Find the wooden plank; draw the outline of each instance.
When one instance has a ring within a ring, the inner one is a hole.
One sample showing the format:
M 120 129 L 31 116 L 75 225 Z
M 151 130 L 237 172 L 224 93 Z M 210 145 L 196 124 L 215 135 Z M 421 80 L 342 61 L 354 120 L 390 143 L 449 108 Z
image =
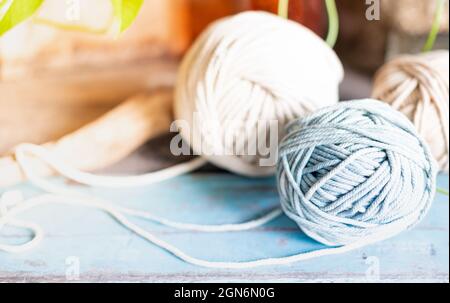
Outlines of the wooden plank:
M 188 265 L 126 230 L 103 213 L 83 208 L 60 206 L 47 206 L 30 212 L 22 217 L 43 225 L 47 235 L 41 246 L 29 253 L 17 255 L 0 253 L 0 282 L 13 281 L 65 282 L 77 277 L 79 281 L 100 282 L 216 282 L 221 281 L 247 282 L 251 281 L 272 282 L 335 282 L 372 281 L 379 280 L 385 282 L 449 282 L 449 208 L 448 197 L 438 195 L 428 216 L 419 226 L 396 237 L 346 254 L 315 259 L 287 266 L 265 267 L 248 270 L 224 270 L 206 269 Z M 93 189 L 83 190 L 110 199 L 116 203 L 149 211 L 176 220 L 199 223 L 210 223 L 236 222 L 251 218 L 256 214 L 277 205 L 278 199 L 274 178 L 250 179 L 222 173 L 198 173 L 180 177 L 163 183 L 131 191 L 117 191 Z M 206 234 L 177 231 L 141 220 L 135 221 L 164 240 L 174 244 L 194 256 L 211 260 L 241 261 L 267 257 L 280 257 L 323 247 L 303 234 L 290 219 L 283 217 L 265 226 L 248 232 L 219 234 Z M 28 236 L 22 231 L 7 229 L 0 237 L 0 241 L 11 243 L 23 242 Z M 448 176 L 439 176 L 439 185 L 448 189 Z M 24 185 L 18 187 L 31 195 L 34 191 L 30 186 Z M 72 266 L 79 261 L 79 276 L 73 275 Z
M 117 74 L 123 77 L 123 82 L 130 81 L 122 67 L 150 61 L 179 58 L 188 47 L 192 39 L 189 0 L 145 0 L 136 19 L 127 31 L 119 36 L 106 33 L 112 29 L 105 28 L 113 25 L 107 22 L 102 27 L 106 32 L 93 33 L 89 31 L 70 30 L 66 27 L 51 26 L 52 22 L 46 21 L 39 17 L 50 14 L 54 16 L 67 16 L 67 12 L 75 5 L 68 2 L 62 4 L 55 0 L 44 3 L 37 15 L 20 24 L 0 38 L 0 81 L 9 80 L 17 80 L 24 81 L 45 76 L 51 76 L 55 77 L 69 75 L 76 76 L 79 69 L 89 70 L 94 77 L 103 68 L 113 68 Z M 80 4 L 80 17 L 86 25 L 99 22 L 98 27 L 106 20 L 113 21 L 107 13 L 113 13 L 109 1 L 90 5 L 88 0 Z M 68 19 L 60 19 L 70 26 L 76 25 Z
M 28 142 L 40 144 L 56 140 L 95 120 L 132 96 L 153 91 L 161 87 L 171 87 L 175 80 L 175 73 L 178 65 L 177 60 L 171 59 L 141 62 L 131 65 L 123 66 L 117 65 L 113 67 L 94 70 L 74 70 L 72 74 L 67 74 L 56 76 L 43 76 L 27 81 L 0 81 L 0 155 L 8 151 L 17 144 Z M 126 73 L 126 82 L 123 78 Z

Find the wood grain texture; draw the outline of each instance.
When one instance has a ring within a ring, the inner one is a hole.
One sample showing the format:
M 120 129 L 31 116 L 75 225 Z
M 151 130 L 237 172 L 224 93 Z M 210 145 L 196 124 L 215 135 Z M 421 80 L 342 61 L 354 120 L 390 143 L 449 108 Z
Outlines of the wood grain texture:
M 419 226 L 396 237 L 346 254 L 315 259 L 287 266 L 265 267 L 248 270 L 224 270 L 206 269 L 188 265 L 162 250 L 150 244 L 123 228 L 103 213 L 75 207 L 47 206 L 25 214 L 23 218 L 42 224 L 47 234 L 41 246 L 29 253 L 18 255 L 0 254 L 0 282 L 71 282 L 71 260 L 78 260 L 80 271 L 76 281 L 91 282 L 357 282 L 449 282 L 449 210 L 448 197 L 437 196 L 430 212 Z M 176 220 L 209 224 L 247 220 L 262 211 L 279 205 L 274 179 L 248 179 L 224 173 L 198 173 L 180 177 L 163 183 L 131 191 L 105 191 L 84 188 L 84 191 L 101 196 L 121 205 L 143 209 Z M 174 230 L 141 220 L 134 221 L 156 235 L 197 257 L 213 260 L 241 261 L 267 257 L 281 257 L 324 247 L 303 234 L 293 222 L 285 216 L 265 226 L 248 232 L 217 234 L 204 234 Z M 6 230 L 0 237 L 0 241 L 12 243 L 22 242 L 29 236 L 20 230 Z M 439 176 L 439 185 L 448 188 L 448 176 Z M 34 192 L 31 187 L 22 184 L 19 188 L 30 194 Z M 379 276 L 369 274 L 374 267 L 379 269 Z
M 43 76 L 25 81 L 0 81 L 0 155 L 5 153 L 19 143 L 30 143 L 41 144 L 58 139 L 93 121 L 133 95 L 150 92 L 160 87 L 172 86 L 174 82 L 177 66 L 176 60 L 158 60 L 111 68 L 101 69 L 95 71 L 83 69 L 73 70 L 73 73 L 57 76 Z
M 125 65 L 164 58 L 179 58 L 189 45 L 192 38 L 190 26 L 188 0 L 145 0 L 135 21 L 127 31 L 120 36 L 95 34 L 63 29 L 41 24 L 32 18 L 21 24 L 0 38 L 0 80 L 22 80 L 40 77 L 44 75 L 64 75 L 68 73 L 74 74 L 77 69 L 83 68 L 91 69 L 94 73 L 100 68 L 115 67 L 118 74 L 123 74 L 119 67 Z M 104 13 L 105 7 L 87 7 L 83 4 L 80 13 L 83 17 L 88 13 L 82 9 L 97 10 L 96 14 L 91 12 L 91 16 L 98 18 Z M 59 7 L 50 7 L 62 16 L 67 15 L 65 9 L 69 9 L 70 5 Z

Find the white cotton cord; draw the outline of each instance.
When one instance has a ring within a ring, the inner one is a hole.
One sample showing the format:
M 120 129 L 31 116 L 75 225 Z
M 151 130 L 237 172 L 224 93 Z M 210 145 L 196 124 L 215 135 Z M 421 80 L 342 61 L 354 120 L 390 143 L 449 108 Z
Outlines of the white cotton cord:
M 251 230 L 257 228 L 266 224 L 272 221 L 282 215 L 282 211 L 281 208 L 277 208 L 271 211 L 259 218 L 254 220 L 242 223 L 234 224 L 212 225 L 203 225 L 186 223 L 182 223 L 173 221 L 163 218 L 155 216 L 147 212 L 125 208 L 117 207 L 117 210 L 124 214 L 125 214 L 144 219 L 147 219 L 165 226 L 170 227 L 181 230 L 187 230 L 191 231 L 211 233 L 226 232 L 233 232 Z
M 269 215 L 245 224 L 231 224 L 214 226 L 190 224 L 185 224 L 163 219 L 146 212 L 115 206 L 99 199 L 80 196 L 51 194 L 44 194 L 34 198 L 24 201 L 19 201 L 13 204 L 9 203 L 7 197 L 10 192 L 5 194 L 0 201 L 2 208 L 2 212 L 0 218 L 0 229 L 6 225 L 30 230 L 34 235 L 33 239 L 27 243 L 19 245 L 0 245 L 0 251 L 12 253 L 19 253 L 28 251 L 36 247 L 43 238 L 43 232 L 41 226 L 32 223 L 16 220 L 15 217 L 25 212 L 34 208 L 49 204 L 59 204 L 93 208 L 106 212 L 127 228 L 133 231 L 139 230 L 138 235 L 151 235 L 149 233 L 126 219 L 124 215 L 130 215 L 137 218 L 146 219 L 171 227 L 182 230 L 187 230 L 203 232 L 218 232 L 241 231 L 254 228 L 266 223 L 281 214 L 280 210 L 273 210 Z M 151 241 L 158 245 L 159 242 L 155 236 L 151 236 Z
M 125 227 L 139 236 L 190 264 L 203 267 L 225 269 L 243 269 L 264 266 L 285 265 L 318 257 L 344 253 L 381 240 L 374 237 L 368 238 L 363 241 L 340 247 L 334 247 L 308 252 L 286 257 L 261 259 L 247 262 L 215 262 L 199 259 L 189 255 L 173 245 L 157 237 L 129 220 L 126 215 L 149 220 L 163 225 L 181 230 L 187 230 L 203 232 L 218 232 L 241 231 L 253 229 L 269 222 L 281 215 L 281 209 L 276 209 L 258 219 L 240 224 L 210 225 L 201 225 L 175 222 L 155 216 L 150 213 L 113 205 L 100 199 L 73 192 L 51 183 L 34 175 L 24 153 L 17 156 L 19 164 L 32 184 L 43 190 L 50 192 L 24 201 L 20 198 L 11 198 L 11 193 L 6 193 L 0 201 L 0 229 L 7 225 L 27 229 L 33 233 L 32 239 L 25 244 L 11 245 L 0 244 L 0 251 L 11 253 L 23 253 L 35 248 L 44 239 L 44 233 L 41 227 L 33 223 L 16 220 L 19 215 L 34 208 L 49 204 L 59 204 L 91 208 L 104 211 Z M 387 230 L 383 235 L 383 239 L 390 234 L 395 234 L 397 229 L 390 226 L 391 231 Z
M 144 239 L 163 249 L 189 264 L 210 268 L 231 269 L 241 269 L 272 265 L 285 265 L 318 257 L 344 253 L 364 246 L 379 240 L 375 238 L 363 241 L 350 245 L 332 248 L 328 248 L 287 257 L 262 259 L 248 262 L 216 262 L 199 259 L 191 256 L 174 246 L 161 239 L 127 219 L 123 213 L 131 214 L 136 217 L 147 218 L 147 214 L 114 206 L 100 201 L 101 200 L 91 198 L 49 194 L 46 194 L 23 201 L 18 201 L 15 205 L 11 205 L 7 212 L 0 215 L 0 231 L 2 226 L 9 225 L 29 229 L 33 234 L 33 238 L 28 242 L 24 244 L 14 245 L 8 245 L 0 244 L 0 251 L 11 253 L 23 253 L 35 248 L 43 239 L 43 232 L 41 227 L 33 223 L 18 221 L 14 218 L 19 215 L 34 208 L 50 204 L 60 204 L 97 209 L 107 213 L 122 225 Z M 0 204 L 4 204 L 7 200 L 3 198 L 0 202 Z
M 65 165 L 51 156 L 51 154 L 42 147 L 33 145 L 21 145 L 16 151 L 16 159 L 27 179 L 36 187 L 44 191 L 52 194 L 73 197 L 77 197 L 97 204 L 108 205 L 106 201 L 68 189 L 35 175 L 28 161 L 27 154 L 37 157 L 55 169 L 65 177 L 80 182 L 80 178 L 74 179 L 73 175 L 85 174 Z M 232 224 L 207 225 L 203 224 L 194 224 L 178 222 L 154 215 L 148 212 L 115 206 L 115 210 L 125 214 L 149 220 L 176 229 L 203 232 L 223 232 L 242 231 L 256 228 L 260 226 L 264 225 L 278 217 L 282 214 L 282 210 L 277 208 L 258 218 L 247 222 Z M 68 170 L 71 173 L 65 174 Z M 125 179 L 128 177 L 118 178 Z M 63 166 L 63 169 L 59 169 Z
M 44 233 L 40 226 L 35 224 L 25 222 L 17 220 L 10 220 L 7 225 L 14 227 L 22 229 L 26 229 L 30 230 L 33 234 L 33 239 L 23 244 L 15 245 L 0 244 L 0 250 L 9 253 L 16 254 L 25 252 L 30 250 L 34 248 L 41 242 L 44 237 Z M 0 223 L 0 231 L 2 227 Z M 0 219 L 1 222 L 1 216 Z
M 60 204 L 91 208 L 103 211 L 110 215 L 126 228 L 132 231 L 142 238 L 167 251 L 185 262 L 202 267 L 228 269 L 240 269 L 274 265 L 283 265 L 327 255 L 339 254 L 367 245 L 369 240 L 364 241 L 364 243 L 350 245 L 343 247 L 329 248 L 300 254 L 287 257 L 262 259 L 248 262 L 213 262 L 192 257 L 178 248 L 160 239 L 151 233 L 128 220 L 125 215 L 129 215 L 137 218 L 146 219 L 176 229 L 203 232 L 220 232 L 241 231 L 253 229 L 263 225 L 280 216 L 283 212 L 278 208 L 255 220 L 239 224 L 209 225 L 201 225 L 175 222 L 159 217 L 147 212 L 122 207 L 113 205 L 100 199 L 73 192 L 34 175 L 25 154 L 30 146 L 26 149 L 22 146 L 17 155 L 17 160 L 27 178 L 37 187 L 49 193 L 24 201 L 20 198 L 10 198 L 9 193 L 4 194 L 0 202 L 0 229 L 6 225 L 13 226 L 30 230 L 33 235 L 32 239 L 24 244 L 12 245 L 0 244 L 0 251 L 11 253 L 21 253 L 26 252 L 37 247 L 44 237 L 44 232 L 38 224 L 16 220 L 17 216 L 34 208 L 49 204 Z M 37 149 L 39 153 L 31 153 L 35 156 L 39 156 L 42 150 Z
M 24 144 L 16 147 L 16 154 L 17 160 L 23 162 L 27 154 L 34 156 L 43 161 L 61 175 L 81 184 L 94 187 L 113 188 L 121 188 L 140 187 L 162 182 L 181 175 L 186 174 L 202 167 L 207 163 L 206 159 L 199 157 L 188 162 L 179 164 L 159 171 L 137 176 L 127 176 L 123 177 L 115 176 L 100 176 L 80 171 L 66 164 L 53 155 L 52 155 L 50 151 L 41 146 L 29 144 Z
M 131 222 L 119 212 L 110 212 L 108 213 L 127 228 L 148 241 L 169 252 L 183 261 L 190 264 L 206 268 L 227 269 L 245 269 L 266 266 L 285 265 L 297 262 L 315 258 L 323 256 L 339 254 L 363 247 L 369 244 L 377 242 L 386 238 L 379 239 L 375 238 L 344 246 L 333 248 L 328 248 L 286 257 L 261 259 L 253 261 L 243 262 L 219 262 L 209 261 L 193 257 L 176 247 L 158 238 L 152 234 Z M 393 230 L 393 235 L 396 233 Z
M 21 192 L 15 191 L 10 191 L 12 192 L 7 192 L 0 197 L 0 231 L 6 225 L 17 228 L 22 229 L 26 229 L 31 230 L 34 236 L 33 239 L 23 244 L 18 245 L 14 245 L 0 244 L 0 251 L 4 251 L 10 253 L 20 253 L 31 249 L 37 245 L 43 238 L 44 233 L 40 226 L 36 224 L 22 221 L 9 217 L 9 208 L 15 207 L 14 206 L 19 203 L 22 202 L 23 198 Z

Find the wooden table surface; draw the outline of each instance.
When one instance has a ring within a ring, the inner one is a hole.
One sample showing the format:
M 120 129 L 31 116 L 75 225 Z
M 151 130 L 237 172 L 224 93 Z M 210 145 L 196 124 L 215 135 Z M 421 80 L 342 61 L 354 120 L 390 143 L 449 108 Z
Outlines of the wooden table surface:
M 438 194 L 430 212 L 419 226 L 396 237 L 346 254 L 323 257 L 286 266 L 276 266 L 242 270 L 221 270 L 200 268 L 183 262 L 124 228 L 104 213 L 90 209 L 58 205 L 48 205 L 24 214 L 22 218 L 41 224 L 46 232 L 46 237 L 38 248 L 28 253 L 15 255 L 0 253 L 0 282 L 65 282 L 69 281 L 94 282 L 350 282 L 355 281 L 412 282 L 449 282 L 449 197 Z M 249 179 L 207 168 L 201 171 L 148 187 L 134 190 L 102 190 L 85 188 L 81 190 L 109 199 L 115 203 L 148 211 L 172 219 L 186 222 L 211 224 L 237 222 L 253 218 L 262 211 L 275 207 L 279 204 L 274 178 L 260 179 Z M 281 257 L 325 247 L 304 235 L 292 221 L 284 216 L 264 226 L 247 232 L 213 234 L 179 231 L 142 220 L 132 220 L 159 237 L 197 257 L 213 261 L 241 261 L 269 257 Z M 145 171 L 155 165 L 135 155 L 114 169 L 119 170 Z M 1 243 L 19 243 L 27 240 L 30 235 L 23 231 L 6 228 L 0 235 Z M 439 186 L 448 189 L 448 175 L 441 175 L 438 180 Z M 23 185 L 18 188 L 31 195 L 34 191 L 30 185 Z M 157 161 L 166 165 L 170 164 L 163 161 Z

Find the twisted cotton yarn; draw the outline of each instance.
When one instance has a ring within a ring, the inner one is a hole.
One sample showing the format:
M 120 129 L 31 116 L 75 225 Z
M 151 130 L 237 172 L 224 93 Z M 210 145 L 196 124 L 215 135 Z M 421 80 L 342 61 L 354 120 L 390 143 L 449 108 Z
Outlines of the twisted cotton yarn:
M 421 136 L 429 143 L 432 152 L 442 171 L 449 172 L 449 51 L 435 51 L 418 55 L 410 55 L 402 56 L 389 62 L 379 70 L 376 77 L 372 96 L 389 104 L 394 108 L 404 113 L 413 122 Z
M 278 121 L 280 131 L 284 130 L 284 125 L 289 121 L 323 107 L 335 104 L 338 100 L 338 86 L 343 76 L 343 68 L 335 53 L 322 39 L 300 24 L 280 18 L 272 14 L 261 12 L 247 12 L 217 21 L 202 34 L 185 57 L 181 65 L 176 88 L 175 107 L 175 116 L 180 121 L 187 121 L 190 126 L 190 133 L 181 127 L 181 134 L 194 151 L 220 167 L 239 174 L 254 176 L 270 175 L 275 172 L 275 160 L 272 166 L 260 166 L 261 153 L 249 154 L 238 152 L 244 149 L 252 139 L 261 134 L 257 127 L 258 121 Z M 206 147 L 213 152 L 206 156 L 202 151 Z M 218 121 L 218 126 L 212 124 Z
M 427 145 L 417 133 L 414 127 L 406 117 L 385 104 L 374 100 L 363 100 L 344 103 L 324 109 L 306 118 L 297 120 L 288 125 L 286 136 L 281 143 L 278 167 L 278 181 L 282 207 L 287 215 L 296 222 L 307 235 L 326 245 L 348 245 L 385 239 L 413 226 L 422 219 L 430 207 L 435 191 L 436 165 Z

